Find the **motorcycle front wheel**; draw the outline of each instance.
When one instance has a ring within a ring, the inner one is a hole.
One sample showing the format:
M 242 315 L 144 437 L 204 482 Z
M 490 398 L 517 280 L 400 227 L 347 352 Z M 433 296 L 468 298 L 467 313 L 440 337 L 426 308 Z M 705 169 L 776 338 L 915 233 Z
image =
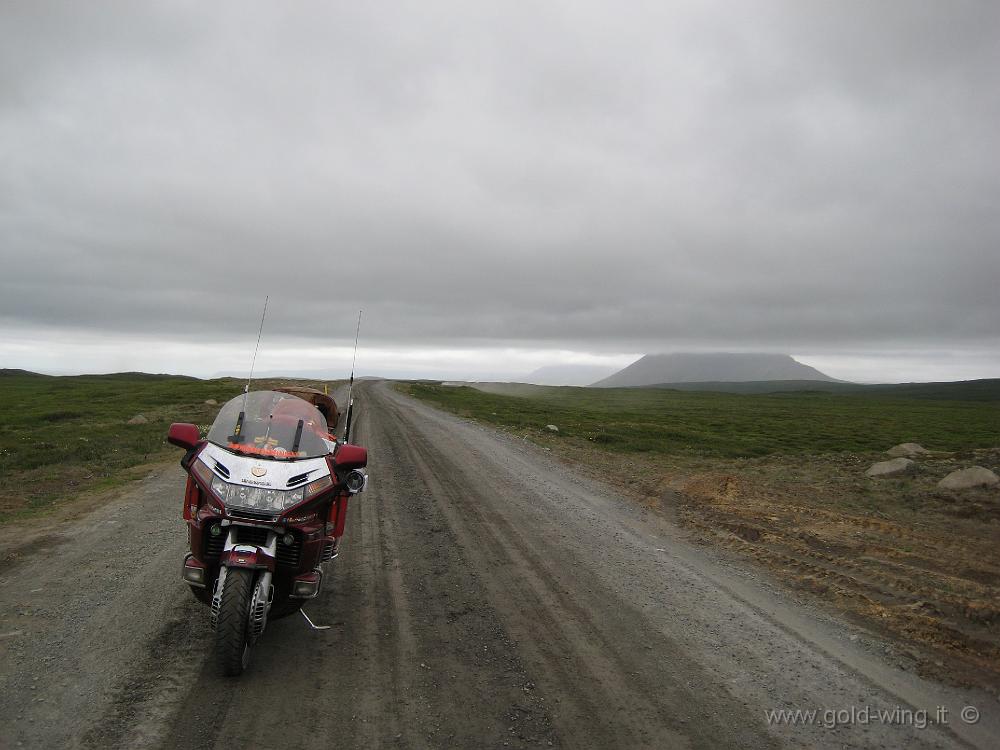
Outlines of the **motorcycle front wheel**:
M 226 574 L 216 628 L 215 650 L 218 663 L 226 676 L 239 676 L 249 663 L 250 653 L 250 646 L 248 638 L 248 625 L 250 601 L 253 591 L 254 571 L 240 568 L 230 568 Z

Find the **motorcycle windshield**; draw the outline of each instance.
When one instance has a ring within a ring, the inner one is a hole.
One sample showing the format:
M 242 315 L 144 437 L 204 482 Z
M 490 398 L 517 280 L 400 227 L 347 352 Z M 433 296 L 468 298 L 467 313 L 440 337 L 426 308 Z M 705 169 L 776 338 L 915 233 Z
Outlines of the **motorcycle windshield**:
M 209 442 L 232 451 L 244 454 L 284 460 L 319 457 L 329 453 L 330 449 L 324 438 L 330 439 L 326 420 L 312 404 L 289 394 L 270 391 L 258 391 L 236 397 L 224 405 L 215 420 L 207 436 Z

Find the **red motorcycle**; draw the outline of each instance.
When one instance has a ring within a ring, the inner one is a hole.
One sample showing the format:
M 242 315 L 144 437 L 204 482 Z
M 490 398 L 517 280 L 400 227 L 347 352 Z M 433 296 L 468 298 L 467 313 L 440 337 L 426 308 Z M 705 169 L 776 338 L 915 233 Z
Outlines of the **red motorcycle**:
M 240 675 L 247 666 L 252 648 L 264 631 L 268 620 L 292 615 L 321 591 L 324 564 L 336 558 L 343 533 L 349 499 L 367 486 L 367 449 L 338 441 L 330 434 L 326 418 L 314 404 L 293 394 L 274 391 L 246 392 L 224 405 L 204 440 L 194 424 L 175 423 L 169 428 L 168 441 L 188 451 L 180 463 L 188 474 L 182 515 L 188 526 L 190 550 L 183 562 L 182 576 L 200 602 L 210 605 L 217 657 L 225 675 Z

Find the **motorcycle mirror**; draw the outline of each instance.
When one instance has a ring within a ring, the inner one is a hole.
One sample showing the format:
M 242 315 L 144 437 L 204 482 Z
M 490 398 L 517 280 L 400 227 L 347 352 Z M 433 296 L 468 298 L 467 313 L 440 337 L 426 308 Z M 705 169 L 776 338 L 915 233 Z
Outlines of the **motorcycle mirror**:
M 167 441 L 172 444 L 187 450 L 193 448 L 200 440 L 200 434 L 196 425 L 188 423 L 172 423 L 168 431 Z
M 339 470 L 364 468 L 367 464 L 367 449 L 363 447 L 349 444 L 340 444 L 334 456 L 334 461 Z

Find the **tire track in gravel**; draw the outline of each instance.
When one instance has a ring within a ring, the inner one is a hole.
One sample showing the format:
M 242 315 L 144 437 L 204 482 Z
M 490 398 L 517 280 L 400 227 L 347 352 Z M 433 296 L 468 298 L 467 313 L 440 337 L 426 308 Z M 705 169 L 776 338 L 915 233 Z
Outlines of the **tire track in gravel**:
M 677 707 L 690 707 L 694 714 L 697 700 L 681 683 L 668 680 L 650 663 L 655 643 L 660 653 L 672 651 L 673 669 L 687 681 L 704 682 L 708 677 L 681 654 L 681 649 L 645 629 L 614 593 L 604 589 L 597 580 L 572 577 L 571 570 L 586 570 L 579 560 L 566 560 L 553 554 L 558 546 L 539 540 L 527 541 L 533 530 L 506 519 L 500 511 L 512 489 L 483 476 L 470 476 L 462 463 L 451 460 L 415 429 L 409 429 L 401 442 L 466 550 L 473 556 L 476 568 L 493 573 L 487 581 L 493 605 L 501 608 L 509 629 L 545 693 L 558 703 L 556 722 L 561 739 L 569 747 L 684 747 L 694 745 L 713 746 L 719 734 L 709 711 L 703 711 L 700 722 L 678 714 Z M 392 424 L 407 424 L 407 415 L 390 403 L 382 402 L 379 407 L 392 415 Z M 743 738 L 743 747 L 771 747 L 772 741 L 763 735 Z M 637 632 L 644 634 L 640 643 L 626 636 Z M 723 715 L 737 709 L 733 705 Z
M 184 591 L 184 600 L 177 605 L 178 613 L 163 626 L 149 645 L 140 665 L 115 689 L 113 700 L 101 717 L 81 738 L 83 748 L 134 747 L 153 747 L 161 740 L 163 723 L 176 712 L 187 694 L 188 689 L 211 656 L 208 643 L 203 638 L 202 606 Z
M 470 572 L 470 567 L 439 508 L 439 502 L 410 459 L 398 425 L 391 421 L 378 402 L 371 401 L 365 388 L 361 403 L 366 422 L 366 435 L 372 458 L 372 494 L 364 499 L 364 509 L 382 513 L 381 543 L 393 547 L 382 558 L 391 606 L 382 611 L 391 615 L 388 627 L 395 627 L 397 648 L 389 668 L 395 670 L 396 701 L 371 718 L 372 725 L 388 720 L 395 725 L 374 733 L 378 745 L 400 740 L 404 746 L 471 746 L 555 744 L 541 697 L 533 691 L 479 579 Z

